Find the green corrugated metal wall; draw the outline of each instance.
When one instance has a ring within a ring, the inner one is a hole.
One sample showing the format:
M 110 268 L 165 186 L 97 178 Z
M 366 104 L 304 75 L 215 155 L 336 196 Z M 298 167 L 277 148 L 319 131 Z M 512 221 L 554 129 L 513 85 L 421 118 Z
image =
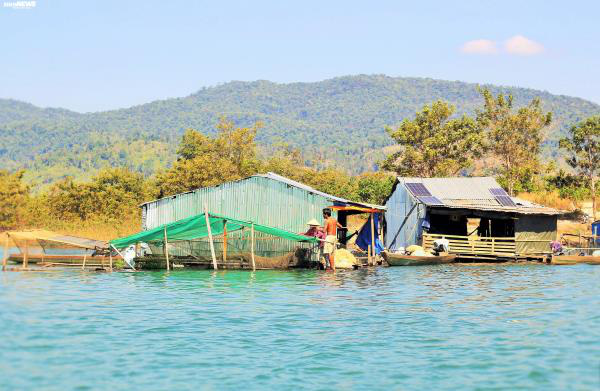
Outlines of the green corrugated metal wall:
M 215 187 L 204 188 L 148 203 L 143 205 L 143 229 L 149 229 L 203 212 L 204 204 L 207 203 L 209 211 L 234 218 L 253 221 L 257 223 L 284 229 L 294 232 L 304 232 L 307 228 L 306 223 L 313 217 L 322 223 L 322 209 L 334 203 L 325 197 L 271 178 L 254 176 L 239 181 L 226 183 Z M 269 254 L 287 252 L 293 250 L 299 244 L 283 239 L 263 241 L 257 241 L 257 253 Z

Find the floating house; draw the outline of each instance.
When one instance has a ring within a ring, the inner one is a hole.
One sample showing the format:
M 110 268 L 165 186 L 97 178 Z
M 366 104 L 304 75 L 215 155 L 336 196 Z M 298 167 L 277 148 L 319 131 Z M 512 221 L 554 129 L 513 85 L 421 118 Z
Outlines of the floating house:
M 205 204 L 209 212 L 284 230 L 298 233 L 307 231 L 307 222 L 312 219 L 322 222 L 322 209 L 332 207 L 333 215 L 342 225 L 346 226 L 347 216 L 357 213 L 382 213 L 385 207 L 352 201 L 321 192 L 309 186 L 273 173 L 261 174 L 211 187 L 202 188 L 185 193 L 175 195 L 142 204 L 142 230 L 151 230 L 204 212 Z M 279 256 L 292 251 L 299 245 L 295 242 L 279 238 L 267 237 L 261 238 L 258 231 L 256 243 L 256 253 L 261 256 Z M 244 242 L 236 243 L 234 238 L 230 236 L 229 247 L 242 246 Z M 222 251 L 222 243 L 215 242 L 217 252 Z M 151 246 L 153 253 L 161 253 L 161 248 Z M 198 250 L 206 253 L 209 247 Z M 341 240 L 345 237 L 344 232 L 340 232 Z M 170 250 L 177 255 L 176 249 Z
M 432 248 L 434 239 L 449 239 L 449 251 L 462 258 L 495 260 L 494 259 L 542 258 L 550 254 L 550 242 L 556 238 L 559 211 L 509 196 L 492 177 L 420 178 L 398 177 L 386 202 L 385 222 L 385 246 L 392 251 L 414 244 L 422 245 L 426 249 Z

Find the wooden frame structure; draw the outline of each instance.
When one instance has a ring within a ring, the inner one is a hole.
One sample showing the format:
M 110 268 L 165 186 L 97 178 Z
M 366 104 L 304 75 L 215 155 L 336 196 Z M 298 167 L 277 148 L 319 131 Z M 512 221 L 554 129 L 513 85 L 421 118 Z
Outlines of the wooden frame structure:
M 374 265 L 376 262 L 376 237 L 374 225 L 374 218 L 376 214 L 380 214 L 381 218 L 379 220 L 379 227 L 381 230 L 381 236 L 378 232 L 377 235 L 383 244 L 384 240 L 382 227 L 383 215 L 385 211 L 385 207 L 376 207 L 373 204 L 371 207 L 367 207 L 356 205 L 332 205 L 332 206 L 327 207 L 338 212 L 338 221 L 342 219 L 346 221 L 347 216 L 355 214 L 369 214 L 371 237 L 370 243 L 367 249 L 367 259 L 368 265 Z
M 87 252 L 82 255 L 66 255 L 46 254 L 46 247 L 57 246 L 64 249 L 73 248 L 87 251 L 92 250 L 104 254 L 109 251 L 109 247 L 106 242 L 90 239 L 67 235 L 62 235 L 51 231 L 43 230 L 31 230 L 29 231 L 8 231 L 4 232 L 5 236 L 2 263 L 2 270 L 7 270 L 8 261 L 11 257 L 10 250 L 11 241 L 19 250 L 22 255 L 22 263 L 21 270 L 28 270 L 30 262 L 40 261 L 44 267 L 51 266 L 77 266 L 81 265 L 84 270 L 89 258 Z M 41 252 L 31 254 L 31 250 L 30 245 L 41 248 Z M 102 265 L 104 265 L 104 255 L 102 255 Z M 111 258 L 110 267 L 112 272 L 112 255 Z M 78 260 L 82 260 L 81 264 L 77 263 Z
M 449 252 L 464 258 L 506 257 L 507 258 L 512 258 L 516 257 L 516 245 L 515 238 L 499 237 L 488 237 L 466 236 L 439 234 L 434 234 L 424 233 L 423 238 L 422 247 L 426 250 L 433 250 L 433 242 L 437 239 L 445 239 L 449 241 Z
M 531 253 L 521 254 L 517 252 L 517 243 L 522 242 L 527 242 L 548 243 L 548 250 L 550 247 L 550 241 L 546 240 L 530 239 L 517 239 L 514 237 L 481 237 L 473 235 L 469 236 L 423 233 L 422 247 L 426 250 L 433 250 L 433 242 L 437 239 L 447 239 L 449 242 L 449 252 L 462 258 L 485 259 L 508 258 L 514 259 L 523 258 L 544 258 L 551 255 L 551 251 L 540 253 Z

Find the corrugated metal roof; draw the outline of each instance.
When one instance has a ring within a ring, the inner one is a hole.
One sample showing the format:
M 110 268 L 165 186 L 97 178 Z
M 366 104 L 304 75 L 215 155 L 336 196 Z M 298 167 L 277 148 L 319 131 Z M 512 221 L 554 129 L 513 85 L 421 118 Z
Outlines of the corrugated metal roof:
M 331 195 L 317 190 L 308 185 L 301 183 L 279 175 L 271 172 L 265 173 L 267 174 L 263 174 L 253 175 L 256 176 L 263 177 L 279 181 L 287 184 L 310 192 L 317 195 L 320 195 L 332 201 L 345 202 L 351 202 L 343 198 Z
M 313 188 L 310 186 L 290 179 L 271 172 L 266 173 L 268 174 L 260 174 L 254 176 L 260 176 L 276 180 L 287 184 L 310 192 L 315 194 L 320 195 L 331 200 L 346 204 L 357 205 L 373 209 L 385 210 L 385 206 L 354 201 L 335 196 L 325 193 Z
M 228 183 L 233 183 L 243 181 L 250 178 L 257 177 L 266 178 L 284 183 L 290 186 L 307 191 L 313 194 L 321 196 L 331 201 L 346 204 L 357 205 L 373 209 L 385 210 L 384 206 L 353 201 L 322 192 L 307 185 L 271 172 L 264 174 L 259 174 L 244 178 L 237 181 L 227 182 Z M 146 202 L 140 205 L 141 206 L 157 202 L 161 200 L 175 198 L 185 194 L 193 193 L 198 190 L 181 193 L 155 200 Z M 216 187 L 223 186 L 224 184 L 213 186 Z
M 501 205 L 490 191 L 490 189 L 501 187 L 493 177 L 468 177 L 434 178 L 398 177 L 396 185 L 399 183 L 421 183 L 430 192 L 432 196 L 437 198 L 443 202 L 445 206 L 433 205 L 427 205 L 431 207 L 472 209 L 492 211 L 510 212 L 524 214 L 544 214 L 555 215 L 561 213 L 556 210 L 513 197 L 512 199 L 516 206 L 509 206 Z

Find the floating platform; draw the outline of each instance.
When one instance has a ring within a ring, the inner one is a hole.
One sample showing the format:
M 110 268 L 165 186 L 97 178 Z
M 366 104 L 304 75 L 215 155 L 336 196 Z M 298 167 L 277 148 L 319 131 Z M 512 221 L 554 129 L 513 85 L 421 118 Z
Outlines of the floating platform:
M 255 255 L 255 264 L 257 270 L 301 268 L 315 268 L 318 263 L 309 261 L 309 254 L 303 249 L 299 249 L 295 252 L 291 252 L 280 256 L 270 257 L 264 257 Z M 213 269 L 212 256 L 176 256 L 170 255 L 169 258 L 170 265 L 175 269 L 180 268 Z M 217 265 L 218 269 L 247 269 L 252 270 L 252 255 L 248 252 L 229 252 L 225 261 L 221 257 L 217 257 Z M 155 270 L 166 269 L 166 258 L 161 255 L 149 255 L 151 256 L 138 257 L 134 259 L 136 269 L 141 270 Z
M 46 267 L 53 266 L 66 266 L 79 267 L 83 265 L 84 255 L 65 255 L 29 254 L 27 262 L 29 264 L 33 264 Z M 85 262 L 85 267 L 109 267 L 110 261 L 108 257 L 96 256 L 87 256 Z M 19 264 L 23 264 L 24 254 L 11 254 L 8 258 L 8 262 Z M 113 256 L 113 266 L 116 259 L 120 260 L 121 256 Z

